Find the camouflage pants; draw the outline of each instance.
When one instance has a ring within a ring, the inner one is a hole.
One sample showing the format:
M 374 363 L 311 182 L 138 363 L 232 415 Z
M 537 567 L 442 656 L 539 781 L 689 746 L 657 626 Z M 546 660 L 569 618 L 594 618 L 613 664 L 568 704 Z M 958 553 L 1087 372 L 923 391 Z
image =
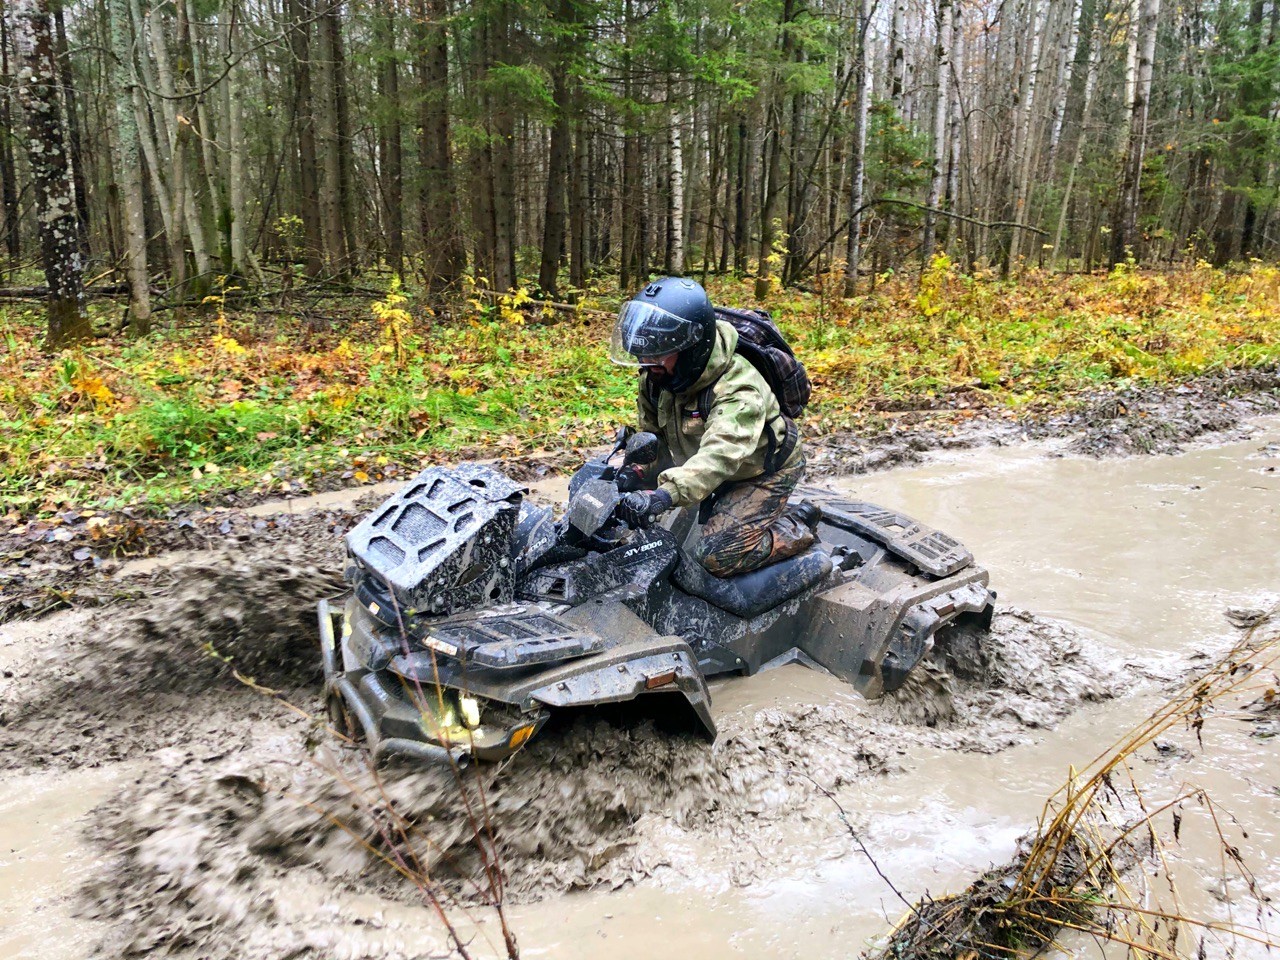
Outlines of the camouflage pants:
M 708 571 L 719 578 L 747 573 L 771 563 L 797 555 L 813 545 L 815 537 L 811 530 L 789 511 L 788 498 L 803 477 L 806 459 L 801 455 L 773 474 L 734 484 L 718 498 L 701 531 L 701 538 L 696 548 L 696 557 Z

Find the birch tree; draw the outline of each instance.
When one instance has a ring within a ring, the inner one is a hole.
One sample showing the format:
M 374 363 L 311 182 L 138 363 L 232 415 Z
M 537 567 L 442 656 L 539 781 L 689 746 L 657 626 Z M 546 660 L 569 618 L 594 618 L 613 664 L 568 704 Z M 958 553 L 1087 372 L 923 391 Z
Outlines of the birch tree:
M 85 305 L 79 221 L 77 217 L 69 145 L 60 99 L 61 85 L 55 53 L 48 0 L 10 0 L 6 12 L 20 63 L 13 87 L 26 118 L 26 146 L 32 173 L 43 265 L 48 291 L 47 349 L 56 349 L 93 336 Z
M 134 101 L 136 87 L 128 0 L 112 0 L 108 15 L 115 70 L 113 79 L 117 95 L 115 108 L 117 159 L 126 251 L 126 268 L 129 290 L 129 326 L 135 336 L 145 336 L 150 330 L 151 309 L 143 203 L 142 170 L 136 108 Z
M 1113 264 L 1123 262 L 1128 254 L 1130 245 L 1138 245 L 1137 225 L 1141 195 L 1141 183 L 1146 144 L 1155 47 L 1160 0 L 1140 0 L 1140 19 L 1137 25 L 1138 41 L 1138 57 L 1133 87 L 1133 97 L 1129 110 L 1128 134 L 1122 173 L 1121 191 L 1116 205 L 1113 219 L 1110 256 Z

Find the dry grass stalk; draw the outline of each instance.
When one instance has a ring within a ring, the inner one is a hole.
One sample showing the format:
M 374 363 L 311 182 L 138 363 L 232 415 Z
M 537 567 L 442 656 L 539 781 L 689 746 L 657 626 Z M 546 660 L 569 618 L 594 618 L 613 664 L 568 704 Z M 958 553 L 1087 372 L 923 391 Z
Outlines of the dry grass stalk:
M 1046 802 L 1036 832 L 1022 844 L 1013 862 L 984 874 L 963 893 L 939 899 L 927 898 L 912 906 L 875 955 L 877 960 L 970 960 L 1031 956 L 1054 944 L 1060 930 L 1074 931 L 1117 944 L 1138 960 L 1174 960 L 1195 955 L 1203 960 L 1207 936 L 1280 947 L 1280 942 L 1264 929 L 1261 906 L 1256 927 L 1187 917 L 1173 877 L 1166 843 L 1156 826 L 1168 817 L 1174 844 L 1180 841 L 1183 807 L 1191 802 L 1204 809 L 1220 850 L 1223 874 L 1239 878 L 1259 905 L 1266 901 L 1237 844 L 1227 835 L 1226 816 L 1202 788 L 1187 788 L 1172 798 L 1152 805 L 1139 787 L 1130 763 L 1136 752 L 1179 724 L 1200 737 L 1207 715 L 1224 699 L 1244 693 L 1264 670 L 1274 670 L 1280 658 L 1280 630 L 1263 628 L 1280 612 L 1280 605 L 1251 625 L 1241 640 L 1215 665 L 1192 681 L 1080 771 L 1072 769 L 1065 784 Z M 1150 865 L 1154 880 L 1144 878 L 1138 864 Z

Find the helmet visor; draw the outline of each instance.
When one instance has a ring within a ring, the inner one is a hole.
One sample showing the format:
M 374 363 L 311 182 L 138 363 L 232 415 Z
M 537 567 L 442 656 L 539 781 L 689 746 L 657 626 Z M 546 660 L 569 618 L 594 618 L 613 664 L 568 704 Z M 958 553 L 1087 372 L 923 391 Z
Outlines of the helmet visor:
M 704 325 L 697 321 L 690 321 L 650 304 L 633 300 L 623 306 L 614 327 L 610 348 L 610 360 L 621 366 L 636 367 L 691 347 L 701 339 Z

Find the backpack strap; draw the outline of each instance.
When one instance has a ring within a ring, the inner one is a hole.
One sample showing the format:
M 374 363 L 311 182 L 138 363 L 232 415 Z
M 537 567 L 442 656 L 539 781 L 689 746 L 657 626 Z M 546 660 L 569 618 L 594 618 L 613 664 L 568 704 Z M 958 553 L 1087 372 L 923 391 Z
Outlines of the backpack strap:
M 660 402 L 661 389 L 649 376 L 645 375 L 642 381 L 643 387 L 646 397 L 656 410 Z
M 697 411 L 699 415 L 705 423 L 710 416 L 711 410 L 714 400 L 714 390 L 717 380 L 700 391 L 695 402 Z
M 775 473 L 784 466 L 794 452 L 799 440 L 798 428 L 793 419 L 785 414 L 779 414 L 784 422 L 784 427 L 781 440 L 778 439 L 771 425 L 766 425 L 766 438 L 767 446 L 765 462 L 765 475 Z

